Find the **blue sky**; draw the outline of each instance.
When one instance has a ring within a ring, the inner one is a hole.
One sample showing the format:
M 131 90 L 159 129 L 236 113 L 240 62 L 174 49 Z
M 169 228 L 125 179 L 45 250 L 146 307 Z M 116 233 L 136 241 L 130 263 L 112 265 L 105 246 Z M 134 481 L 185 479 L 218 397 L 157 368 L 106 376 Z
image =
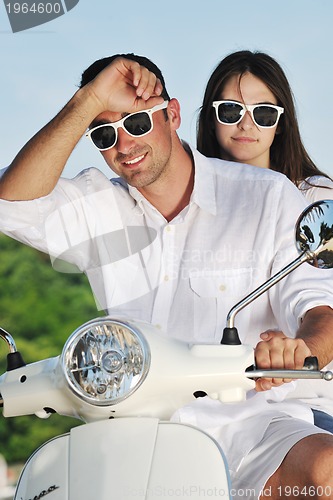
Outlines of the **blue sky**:
M 236 0 L 168 0 L 164 2 L 124 0 L 80 0 L 76 7 L 65 15 L 39 27 L 15 34 L 11 31 L 4 4 L 0 5 L 1 120 L 0 125 L 0 166 L 6 166 L 29 138 L 57 113 L 76 90 L 82 70 L 96 59 L 119 52 L 134 52 L 149 57 L 162 68 L 170 95 L 178 98 L 181 104 L 183 120 L 179 135 L 194 145 L 196 112 L 200 106 L 206 82 L 213 69 L 222 57 L 235 50 L 246 49 L 266 51 L 278 60 L 286 72 L 294 92 L 303 140 L 307 149 L 320 168 L 333 176 L 333 163 L 330 157 L 332 99 L 333 2 L 329 0 Z M 71 177 L 84 168 L 93 165 L 110 174 L 101 157 L 86 138 L 82 138 L 66 167 L 64 176 Z

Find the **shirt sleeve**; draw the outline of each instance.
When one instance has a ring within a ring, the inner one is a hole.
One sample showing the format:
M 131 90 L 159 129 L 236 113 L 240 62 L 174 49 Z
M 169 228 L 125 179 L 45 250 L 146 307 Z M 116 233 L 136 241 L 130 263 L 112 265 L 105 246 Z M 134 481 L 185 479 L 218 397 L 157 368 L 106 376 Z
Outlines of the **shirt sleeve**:
M 307 311 L 315 307 L 325 305 L 333 308 L 333 295 L 332 291 L 333 275 L 333 269 L 318 269 L 305 262 L 280 281 L 277 285 L 271 288 L 269 292 L 271 305 L 275 316 L 282 331 L 289 336 L 295 336 L 301 320 Z M 307 207 L 307 203 L 297 189 L 287 179 L 283 187 L 282 185 L 276 223 L 275 256 L 272 268 L 272 276 L 298 257 L 295 241 L 295 224 L 303 211 Z
M 65 261 L 73 264 L 81 270 L 85 270 L 95 264 L 96 256 L 93 243 L 94 239 L 107 231 L 116 230 L 122 226 L 120 212 L 111 184 L 107 178 L 93 169 L 89 169 L 79 174 L 75 179 L 60 179 L 56 187 L 49 195 L 30 201 L 12 201 L 0 200 L 0 231 L 9 236 L 23 243 L 49 254 L 52 261 Z M 100 214 L 106 212 L 111 215 L 107 218 L 109 228 L 101 227 Z M 93 183 L 91 176 L 96 176 Z
M 323 176 L 315 176 L 306 180 L 312 184 L 310 185 L 305 182 L 304 181 L 300 187 L 301 192 L 305 197 L 309 204 L 322 200 L 333 199 L 333 181 L 330 179 Z

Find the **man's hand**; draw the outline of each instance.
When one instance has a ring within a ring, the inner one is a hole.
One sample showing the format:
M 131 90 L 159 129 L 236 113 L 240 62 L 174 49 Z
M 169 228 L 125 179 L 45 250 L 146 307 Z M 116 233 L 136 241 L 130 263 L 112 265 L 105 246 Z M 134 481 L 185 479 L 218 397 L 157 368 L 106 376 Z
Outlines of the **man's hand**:
M 97 75 L 87 86 L 96 99 L 99 104 L 99 112 L 109 111 L 114 112 L 133 112 L 152 107 L 162 102 L 160 95 L 163 89 L 160 81 L 155 74 L 135 61 L 119 57 Z
M 95 79 L 78 91 L 59 113 L 24 146 L 0 180 L 0 198 L 7 200 L 32 200 L 49 194 L 55 187 L 66 163 L 73 150 L 83 134 L 97 116 L 105 111 L 120 113 L 132 112 L 150 108 L 164 101 L 160 95 L 162 91 L 162 85 L 155 75 L 134 61 L 122 58 L 118 58 L 97 75 Z
M 256 346 L 255 351 L 256 367 L 262 369 L 302 369 L 306 357 L 311 355 L 311 351 L 303 340 L 299 338 L 293 339 L 285 336 L 283 332 L 279 331 L 267 331 L 260 335 L 262 340 Z M 262 391 L 267 390 L 291 381 L 288 379 L 267 379 L 261 378 L 256 381 L 256 391 Z

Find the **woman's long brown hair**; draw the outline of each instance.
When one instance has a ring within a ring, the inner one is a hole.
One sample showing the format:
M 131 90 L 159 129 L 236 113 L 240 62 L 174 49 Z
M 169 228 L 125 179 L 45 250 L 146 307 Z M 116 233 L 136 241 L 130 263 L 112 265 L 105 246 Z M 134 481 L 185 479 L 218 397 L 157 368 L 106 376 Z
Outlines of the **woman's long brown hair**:
M 275 137 L 270 149 L 270 168 L 284 174 L 297 185 L 306 178 L 316 175 L 329 176 L 318 169 L 308 154 L 302 142 L 297 120 L 293 94 L 285 74 L 279 64 L 270 56 L 261 52 L 253 52 L 245 50 L 233 53 L 224 58 L 218 65 L 212 74 L 207 84 L 201 109 L 198 117 L 197 128 L 197 149 L 206 156 L 227 159 L 227 155 L 218 143 L 216 137 L 214 111 L 212 107 L 212 101 L 220 99 L 224 87 L 230 78 L 238 75 L 240 79 L 245 73 L 250 73 L 264 82 L 277 99 L 277 104 L 285 109 L 279 121 L 279 132 Z

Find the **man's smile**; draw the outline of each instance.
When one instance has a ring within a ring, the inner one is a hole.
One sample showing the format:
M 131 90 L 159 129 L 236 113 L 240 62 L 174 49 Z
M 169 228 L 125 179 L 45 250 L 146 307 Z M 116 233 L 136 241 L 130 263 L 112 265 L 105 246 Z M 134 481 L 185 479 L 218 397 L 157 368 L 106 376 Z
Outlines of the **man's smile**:
M 122 162 L 126 165 L 130 165 L 129 166 L 138 164 L 139 162 L 145 158 L 145 154 L 138 156 L 130 160 Z

